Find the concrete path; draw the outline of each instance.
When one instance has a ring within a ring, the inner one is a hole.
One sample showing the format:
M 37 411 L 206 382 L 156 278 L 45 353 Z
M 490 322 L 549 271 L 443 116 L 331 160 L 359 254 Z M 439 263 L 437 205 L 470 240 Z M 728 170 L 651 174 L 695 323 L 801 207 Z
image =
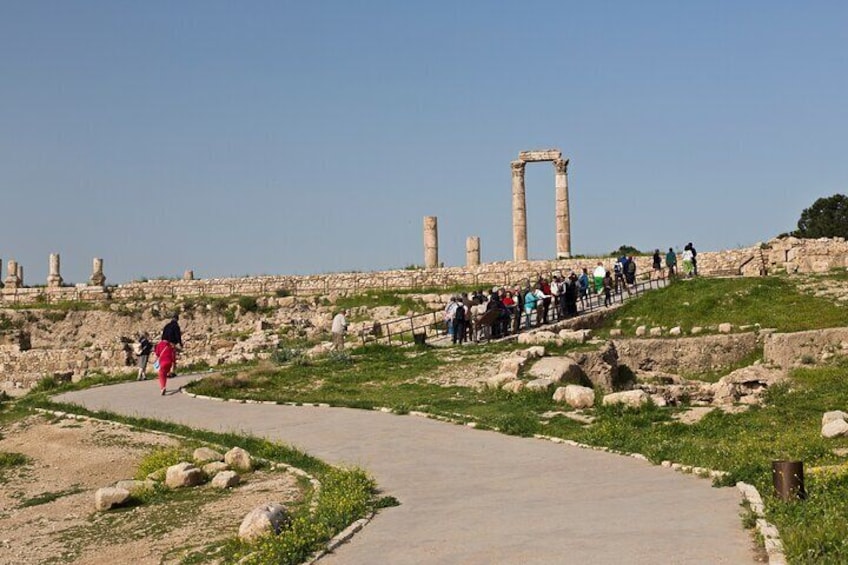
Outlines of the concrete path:
M 160 396 L 154 381 L 97 388 L 60 395 L 57 400 L 134 416 L 152 417 L 216 431 L 241 431 L 291 444 L 328 462 L 365 467 L 375 478 L 385 494 L 395 496 L 402 505 L 381 511 L 361 533 L 320 562 L 330 564 L 621 564 L 753 564 L 752 542 L 741 526 L 739 496 L 734 488 L 713 489 L 709 482 L 634 459 L 537 440 L 513 437 L 421 418 L 350 409 L 239 404 L 196 399 L 182 394 Z

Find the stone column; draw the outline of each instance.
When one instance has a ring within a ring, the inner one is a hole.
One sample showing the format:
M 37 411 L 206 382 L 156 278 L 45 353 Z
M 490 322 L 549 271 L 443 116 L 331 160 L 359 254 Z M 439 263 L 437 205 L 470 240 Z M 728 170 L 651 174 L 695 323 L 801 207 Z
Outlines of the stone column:
M 93 268 L 91 277 L 89 283 L 92 286 L 105 286 L 106 279 L 103 272 L 103 258 L 93 258 Z
M 63 280 L 60 274 L 60 254 L 54 253 L 49 255 L 49 273 L 47 279 L 47 287 L 61 287 L 63 283 Z
M 18 265 L 16 260 L 10 259 L 7 265 L 7 276 L 4 282 L 5 288 L 9 289 L 13 289 L 21 287 L 21 282 L 18 277 Z
M 527 239 L 525 184 L 524 180 L 525 176 L 525 161 L 519 160 L 511 162 L 512 172 L 512 199 L 514 254 L 514 261 L 526 261 L 528 253 Z
M 567 168 L 569 163 L 568 159 L 558 159 L 553 162 L 555 169 L 556 205 L 556 228 L 557 258 L 571 258 L 571 253 L 570 220 L 569 209 L 569 202 L 567 178 Z
M 185 272 L 184 270 L 183 280 L 188 281 L 194 280 L 194 274 L 193 270 L 186 270 Z
M 23 265 L 19 264 L 17 266 L 17 277 L 19 286 L 22 287 L 24 286 L 24 270 Z
M 480 266 L 480 236 L 469 236 L 466 241 L 466 266 L 469 267 Z
M 437 216 L 425 216 L 423 222 L 424 238 L 425 269 L 434 269 L 439 267 L 438 250 L 438 237 Z

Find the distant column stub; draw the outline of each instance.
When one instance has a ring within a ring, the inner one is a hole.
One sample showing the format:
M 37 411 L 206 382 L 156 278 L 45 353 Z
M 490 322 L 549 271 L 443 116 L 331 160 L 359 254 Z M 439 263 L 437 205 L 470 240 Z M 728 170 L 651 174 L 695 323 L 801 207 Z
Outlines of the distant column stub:
M 13 289 L 21 287 L 21 281 L 18 276 L 19 270 L 17 261 L 13 259 L 10 259 L 7 264 L 7 276 L 4 281 L 5 288 L 9 289 Z
M 479 266 L 481 262 L 480 247 L 480 236 L 469 236 L 466 241 L 466 267 L 472 267 Z
M 551 149 L 520 151 L 518 159 L 525 162 L 539 162 L 561 160 L 563 155 L 559 149 L 552 148 Z
M 438 225 L 436 216 L 425 216 L 423 220 L 424 255 L 426 269 L 435 269 L 439 267 L 438 248 Z
M 52 288 L 61 287 L 63 283 L 63 280 L 60 273 L 60 257 L 58 253 L 53 253 L 49 255 L 49 273 L 47 279 L 47 286 Z
M 89 283 L 92 286 L 105 286 L 106 278 L 103 271 L 103 258 L 94 258 L 93 263 L 92 274 Z
M 183 276 L 183 280 L 189 281 L 194 280 L 194 271 L 190 269 L 186 269 L 188 270 L 185 270 Z

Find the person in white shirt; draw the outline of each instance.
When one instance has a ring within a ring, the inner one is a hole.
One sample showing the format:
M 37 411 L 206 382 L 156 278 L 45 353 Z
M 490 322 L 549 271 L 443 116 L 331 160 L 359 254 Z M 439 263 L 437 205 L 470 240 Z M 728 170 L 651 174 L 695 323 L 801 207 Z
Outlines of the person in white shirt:
M 348 325 L 346 318 L 347 310 L 342 310 L 333 318 L 331 330 L 333 346 L 336 351 L 342 351 L 344 348 L 344 338 Z

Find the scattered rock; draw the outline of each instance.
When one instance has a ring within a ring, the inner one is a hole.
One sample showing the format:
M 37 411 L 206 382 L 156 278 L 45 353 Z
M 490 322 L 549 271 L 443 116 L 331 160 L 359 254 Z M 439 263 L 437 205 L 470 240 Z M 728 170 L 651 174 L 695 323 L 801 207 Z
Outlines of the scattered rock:
M 507 373 L 517 377 L 520 370 L 526 362 L 526 357 L 510 356 L 503 360 L 500 365 L 499 373 Z
M 615 329 L 611 329 L 609 333 L 610 337 L 618 337 L 622 335 L 622 330 L 618 328 L 613 328 Z
M 591 334 L 590 330 L 572 330 L 562 329 L 558 334 L 559 338 L 566 342 L 577 343 L 583 343 L 587 341 Z
M 524 382 L 520 380 L 513 380 L 502 385 L 502 390 L 512 393 L 517 393 L 523 390 L 525 386 Z
M 95 507 L 97 511 L 105 511 L 123 504 L 128 501 L 131 495 L 130 491 L 126 489 L 114 487 L 105 487 L 97 490 L 95 494 Z
M 136 480 L 122 480 L 115 483 L 115 488 L 122 489 L 129 491 L 131 495 L 134 495 L 153 488 L 155 484 L 155 482 L 151 480 L 142 481 Z
M 647 403 L 649 398 L 648 394 L 641 390 L 632 390 L 608 394 L 604 396 L 602 405 L 623 404 L 629 407 L 640 407 Z
M 597 351 L 575 353 L 571 356 L 579 364 L 585 375 L 594 388 L 605 391 L 613 391 L 619 384 L 619 368 L 617 348 L 612 342 L 608 342 Z
M 229 465 L 228 465 L 222 461 L 215 461 L 208 463 L 202 467 L 202 471 L 209 477 L 213 477 L 221 471 L 225 471 L 230 469 Z
M 198 464 L 202 465 L 210 462 L 219 461 L 223 461 L 224 457 L 222 454 L 208 447 L 201 447 L 194 450 L 193 455 L 193 460 Z
M 718 325 L 718 329 L 719 333 L 731 333 L 733 328 L 733 325 L 729 323 L 722 323 Z
M 216 488 L 225 489 L 233 487 L 240 483 L 240 476 L 234 471 L 227 470 L 219 472 L 215 475 L 211 482 L 211 486 Z
M 578 363 L 573 359 L 566 356 L 560 357 L 548 357 L 540 359 L 533 364 L 527 372 L 528 376 L 539 378 L 543 378 L 550 379 L 555 382 L 561 382 L 565 381 L 578 382 L 585 376 L 584 372 Z
M 767 388 L 781 382 L 785 381 L 786 377 L 783 371 L 778 369 L 770 369 L 762 365 L 752 365 L 734 371 L 721 379 L 712 386 L 714 393 L 713 404 L 732 404 L 733 402 L 756 403 L 760 401 L 762 396 Z
M 530 381 L 525 384 L 525 389 L 531 391 L 545 391 L 555 383 L 552 379 L 543 378 L 539 378 Z
M 715 407 L 693 407 L 686 411 L 678 413 L 672 415 L 672 418 L 684 424 L 688 424 L 690 425 L 699 422 L 704 417 L 715 409 Z
M 649 335 L 652 337 L 658 337 L 662 335 L 662 328 L 660 327 L 652 327 L 649 331 Z
M 577 385 L 568 385 L 565 387 L 558 387 L 554 393 L 553 398 L 554 402 L 564 402 L 574 408 L 588 408 L 594 406 L 595 395 L 594 390 L 590 388 Z
M 500 373 L 488 378 L 486 381 L 486 385 L 490 388 L 500 388 L 502 385 L 515 379 L 515 375 L 511 373 Z
M 848 421 L 848 413 L 841 411 L 838 410 L 834 411 L 830 411 L 823 414 L 822 421 L 822 427 L 829 423 L 833 421 L 838 420 Z
M 703 329 L 702 327 L 698 326 L 693 326 L 689 332 L 693 335 L 697 335 L 701 333 L 702 333 Z
M 518 351 L 513 354 L 523 358 L 532 359 L 540 358 L 544 357 L 546 352 L 544 346 L 532 346 L 525 350 Z
M 822 427 L 821 435 L 826 438 L 832 438 L 844 436 L 848 436 L 848 423 L 844 420 L 832 420 Z
M 167 468 L 166 474 L 165 483 L 170 488 L 190 487 L 203 483 L 203 472 L 192 464 L 187 462 L 182 462 Z
M 682 334 L 682 330 L 680 326 L 674 326 L 676 327 L 672 327 L 669 331 L 669 335 L 672 336 L 679 336 Z
M 647 327 L 643 325 L 636 327 L 635 334 L 638 338 L 639 337 L 645 336 L 647 333 Z
M 253 460 L 249 453 L 245 450 L 239 447 L 234 447 L 224 455 L 224 461 L 232 468 L 242 471 L 251 471 L 253 468 Z
M 279 534 L 282 529 L 290 522 L 290 515 L 286 508 L 280 504 L 272 503 L 257 507 L 247 514 L 243 520 L 239 528 L 239 538 L 246 541 L 249 541 L 268 533 Z

